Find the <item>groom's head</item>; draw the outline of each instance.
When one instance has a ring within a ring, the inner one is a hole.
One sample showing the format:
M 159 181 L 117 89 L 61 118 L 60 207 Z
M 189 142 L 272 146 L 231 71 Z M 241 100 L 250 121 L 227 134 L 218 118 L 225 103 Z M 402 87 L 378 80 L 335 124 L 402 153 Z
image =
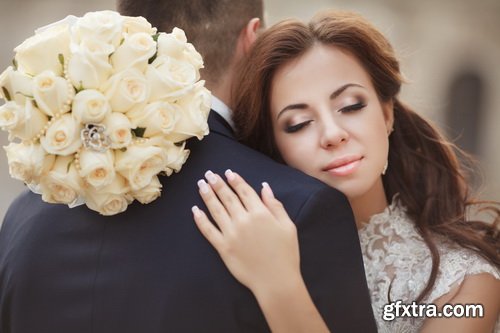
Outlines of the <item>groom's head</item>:
M 250 35 L 257 30 L 260 24 L 258 19 L 262 19 L 263 13 L 263 0 L 117 0 L 118 11 L 123 15 L 132 16 L 143 16 L 160 31 L 169 32 L 175 27 L 183 28 L 189 40 L 202 55 L 204 59 L 205 67 L 202 71 L 202 77 L 207 81 L 207 85 L 210 89 L 219 84 L 242 52 L 246 52 L 254 37 Z

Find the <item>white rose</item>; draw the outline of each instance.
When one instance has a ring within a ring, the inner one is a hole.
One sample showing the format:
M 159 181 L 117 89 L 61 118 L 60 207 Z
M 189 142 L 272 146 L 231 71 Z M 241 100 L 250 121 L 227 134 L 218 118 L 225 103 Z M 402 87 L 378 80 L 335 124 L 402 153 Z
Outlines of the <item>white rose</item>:
M 28 74 L 34 76 L 46 70 L 52 71 L 57 75 L 63 74 L 63 68 L 58 55 L 62 55 L 64 59 L 68 59 L 70 52 L 69 48 L 70 38 L 69 27 L 67 23 L 52 26 L 37 33 L 33 36 L 27 39 L 13 50 L 16 52 L 15 58 L 19 70 Z
M 80 152 L 79 161 L 80 167 L 79 174 L 85 181 L 96 189 L 99 189 L 112 183 L 115 177 L 114 160 L 114 155 L 112 151 L 108 150 L 105 152 L 98 152 L 86 149 L 84 149 Z
M 73 89 L 64 78 L 57 76 L 52 71 L 44 71 L 33 78 L 33 94 L 39 109 L 51 117 L 59 113 L 64 113 L 69 111 L 69 108 L 63 108 L 64 104 L 73 96 Z
M 120 151 L 116 151 L 116 171 L 125 177 L 129 182 L 130 186 L 133 191 L 137 191 L 148 185 L 153 177 L 166 168 L 164 167 L 167 159 L 165 151 L 161 148 L 145 144 L 143 145 L 135 145 L 128 147 L 125 152 Z
M 48 118 L 47 115 L 34 106 L 32 101 L 26 100 L 24 108 L 19 105 L 15 106 L 11 104 L 5 105 L 7 108 L 7 113 L 6 117 L 9 117 L 9 113 L 15 112 L 16 124 L 9 128 L 9 140 L 13 140 L 15 138 L 19 138 L 23 140 L 31 140 L 42 131 L 48 122 Z
M 116 50 L 111 57 L 111 62 L 115 72 L 118 72 L 131 67 L 137 68 L 139 71 L 144 72 L 148 64 L 149 59 L 156 53 L 156 44 L 151 35 L 144 33 L 136 33 L 125 39 L 123 43 Z
M 185 60 L 190 62 L 197 70 L 204 68 L 204 64 L 203 59 L 201 55 L 195 48 L 191 43 L 187 43 L 186 48 L 183 53 L 184 57 Z M 199 79 L 199 72 L 198 70 L 198 75 L 197 79 Z
M 171 132 L 176 124 L 181 115 L 182 110 L 179 106 L 172 103 L 161 101 L 148 104 L 144 109 L 131 111 L 126 114 L 130 119 L 133 127 L 134 128 L 140 127 L 145 129 L 143 136 L 147 138 L 160 134 L 167 134 Z
M 198 74 L 196 68 L 191 64 L 185 61 L 181 61 L 167 56 L 160 56 L 155 59 L 152 64 L 147 67 L 146 76 L 151 85 L 151 90 L 150 101 L 154 101 L 162 99 L 173 100 L 186 91 L 192 88 L 193 84 L 197 81 Z
M 189 150 L 185 149 L 185 142 L 180 146 L 173 144 L 169 145 L 166 149 L 167 159 L 167 164 L 166 162 L 167 169 L 165 170 L 168 176 L 172 175 L 172 171 L 176 172 L 176 173 L 180 171 L 182 166 L 186 161 L 189 156 L 190 152 Z
M 137 191 L 131 193 L 133 197 L 141 203 L 144 204 L 148 204 L 153 201 L 157 199 L 161 194 L 161 191 L 162 185 L 159 180 L 157 176 L 154 176 L 149 184 L 145 187 Z
M 107 115 L 111 113 L 111 107 L 108 101 L 104 95 L 100 92 L 96 90 L 90 89 L 86 89 L 88 90 L 83 90 L 76 94 L 73 101 L 72 108 L 72 114 L 77 121 L 83 123 L 100 123 Z
M 117 47 L 122 39 L 122 32 L 124 19 L 121 15 L 113 11 L 108 10 L 104 11 L 91 12 L 87 13 L 81 18 L 77 22 L 72 28 L 72 38 L 78 43 L 84 40 L 97 40 Z
M 76 202 L 81 193 L 83 184 L 82 180 L 78 174 L 74 162 L 74 156 L 58 156 L 49 172 L 41 178 L 39 187 L 42 193 L 42 200 L 51 203 L 61 203 L 70 205 Z
M 111 139 L 111 148 L 116 149 L 127 147 L 131 143 L 132 139 L 132 135 L 131 130 L 133 126 L 132 125 L 128 117 L 121 113 L 116 112 L 112 112 L 103 120 L 102 125 L 106 127 L 105 134 Z
M 79 18 L 73 15 L 68 15 L 63 19 L 49 24 L 36 29 L 34 33 L 39 34 L 46 30 L 51 29 L 55 27 L 62 26 L 66 26 L 70 29 L 76 23 Z
M 24 114 L 25 116 L 24 109 L 20 105 L 15 102 L 10 101 L 1 106 L 0 107 L 0 127 L 3 130 L 11 130 L 15 128 L 19 123 L 24 122 Z
M 82 129 L 82 125 L 74 120 L 71 114 L 65 114 L 53 122 L 52 121 L 44 136 L 41 137 L 40 141 L 44 149 L 50 154 L 66 156 L 74 153 L 79 149 L 82 144 L 80 138 L 80 134 Z
M 123 29 L 126 34 L 130 35 L 141 32 L 149 34 L 149 35 L 153 35 L 157 33 L 157 29 L 152 26 L 145 18 L 140 16 L 136 17 L 124 16 Z
M 86 204 L 89 208 L 100 213 L 100 214 L 108 216 L 120 213 L 126 210 L 128 206 L 133 200 L 132 196 L 128 193 L 129 189 L 127 182 L 121 175 L 117 175 L 112 183 L 98 190 L 92 188 L 88 188 L 85 194 Z
M 109 61 L 109 56 L 114 50 L 113 46 L 97 40 L 85 40 L 78 44 L 71 44 L 71 48 L 72 56 L 68 64 L 68 76 L 73 85 L 79 89 L 90 89 L 88 88 L 99 89 L 108 80 L 112 73 L 113 69 Z
M 146 104 L 150 94 L 150 86 L 144 75 L 142 75 L 140 71 L 134 68 L 129 68 L 112 76 L 107 83 L 105 87 L 105 95 L 110 102 L 113 111 L 118 112 L 126 112 L 134 108 L 140 108 Z
M 40 144 L 26 143 L 11 143 L 7 146 L 4 146 L 8 160 L 9 170 L 11 177 L 22 181 L 28 184 L 31 183 L 37 183 L 42 175 L 50 169 L 55 159 L 53 155 L 47 155 L 46 153 Z
M 27 73 L 31 76 L 34 76 L 45 70 L 49 70 L 61 76 L 63 70 L 63 66 L 62 61 L 65 61 L 70 55 L 69 45 L 70 41 L 70 27 L 76 22 L 77 17 L 70 15 L 64 19 L 39 28 L 35 30 L 35 35 L 26 40 L 14 50 L 16 53 L 15 60 L 20 73 Z M 31 96 L 31 92 L 26 94 Z
M 164 136 L 158 135 L 148 139 L 147 143 L 152 146 L 161 147 L 164 151 L 166 155 L 167 159 L 165 165 L 166 166 L 163 171 L 169 176 L 174 172 L 179 172 L 182 166 L 186 161 L 189 156 L 190 152 L 189 150 L 185 149 L 186 141 L 182 142 L 182 144 L 176 143 L 175 144 L 170 140 Z
M 0 96 L 5 100 L 10 101 L 14 101 L 24 106 L 27 97 L 33 97 L 33 83 L 31 77 L 19 71 L 15 70 L 10 65 L 0 76 Z
M 178 101 L 178 103 L 182 110 L 182 114 L 171 134 L 168 135 L 168 139 L 174 142 L 182 141 L 194 136 L 201 140 L 209 131 L 207 120 L 211 105 L 211 96 L 209 91 L 203 86 L 204 81 L 200 81 L 196 85 L 195 89 Z
M 187 39 L 183 30 L 178 28 L 174 28 L 172 33 L 168 33 L 161 32 L 158 36 L 157 42 L 158 44 L 158 56 L 165 56 L 172 57 L 178 59 L 182 59 L 184 50 L 186 46 Z
M 203 61 L 202 57 L 196 50 L 192 44 L 187 42 L 187 39 L 183 30 L 178 28 L 174 28 L 172 33 L 168 34 L 164 33 L 160 33 L 158 37 L 158 56 L 167 56 L 175 58 L 181 61 L 186 61 L 193 65 L 197 70 L 203 68 Z M 197 72 L 198 76 L 199 74 L 198 70 Z M 200 78 L 197 76 L 197 80 Z

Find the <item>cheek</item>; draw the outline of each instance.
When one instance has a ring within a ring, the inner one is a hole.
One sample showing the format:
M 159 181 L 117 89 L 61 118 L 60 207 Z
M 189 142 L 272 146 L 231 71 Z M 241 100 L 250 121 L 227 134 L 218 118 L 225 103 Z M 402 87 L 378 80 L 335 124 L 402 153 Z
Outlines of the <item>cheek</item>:
M 295 135 L 291 135 L 283 133 L 278 133 L 280 134 L 275 135 L 275 139 L 277 147 L 280 152 L 282 157 L 286 164 L 304 171 L 305 161 L 310 161 L 313 149 L 310 146 L 310 140 L 305 140 Z
M 364 146 L 372 164 L 371 167 L 373 169 L 374 173 L 378 175 L 379 171 L 381 172 L 387 160 L 388 155 L 389 145 L 387 130 L 384 122 L 379 120 L 376 122 L 377 126 L 374 126 L 365 132 L 364 141 Z
M 388 135 L 387 130 L 387 126 L 383 114 L 381 110 L 376 109 L 366 113 L 366 116 L 355 124 L 350 124 L 353 125 L 352 130 L 356 132 L 359 138 L 364 141 L 364 144 L 373 148 L 377 151 L 381 149 L 385 150 L 387 143 Z

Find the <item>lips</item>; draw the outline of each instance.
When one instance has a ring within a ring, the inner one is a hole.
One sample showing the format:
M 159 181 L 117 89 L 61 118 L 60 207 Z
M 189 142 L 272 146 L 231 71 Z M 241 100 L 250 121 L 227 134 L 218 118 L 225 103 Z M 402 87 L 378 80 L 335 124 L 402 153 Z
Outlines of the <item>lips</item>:
M 327 172 L 336 176 L 347 176 L 355 172 L 358 168 L 363 156 L 353 155 L 351 156 L 347 156 L 340 158 L 336 159 L 326 166 L 323 170 Z

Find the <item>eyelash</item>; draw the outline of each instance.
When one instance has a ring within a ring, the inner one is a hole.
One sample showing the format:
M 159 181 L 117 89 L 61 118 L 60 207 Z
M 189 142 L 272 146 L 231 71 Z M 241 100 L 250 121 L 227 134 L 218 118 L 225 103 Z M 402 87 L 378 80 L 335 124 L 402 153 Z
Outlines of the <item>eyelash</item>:
M 285 129 L 285 132 L 288 133 L 293 133 L 298 131 L 312 122 L 312 120 L 308 120 L 308 121 L 303 122 L 296 125 L 287 126 Z
M 366 104 L 362 102 L 358 102 L 360 103 L 353 104 L 345 107 L 339 110 L 338 112 L 344 113 L 348 113 L 360 110 L 367 106 L 366 105 Z M 285 128 L 285 132 L 288 133 L 292 133 L 296 132 L 300 130 L 311 123 L 312 121 L 313 120 L 309 120 L 295 125 L 288 126 Z
M 347 113 L 357 111 L 362 109 L 367 106 L 366 105 L 366 104 L 362 102 L 358 102 L 358 103 L 347 106 L 339 110 L 338 112 L 345 113 Z

